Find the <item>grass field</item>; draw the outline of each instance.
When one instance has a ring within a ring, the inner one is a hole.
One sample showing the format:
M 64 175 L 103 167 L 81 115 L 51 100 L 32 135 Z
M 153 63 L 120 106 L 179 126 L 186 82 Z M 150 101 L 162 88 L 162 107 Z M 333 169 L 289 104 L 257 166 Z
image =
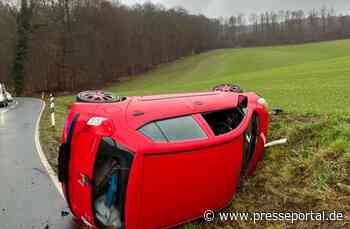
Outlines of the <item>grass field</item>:
M 247 90 L 255 91 L 268 99 L 272 106 L 279 106 L 289 111 L 304 112 L 315 112 L 320 113 L 337 111 L 350 111 L 350 106 L 346 106 L 350 101 L 350 40 L 293 46 L 286 46 L 267 48 L 255 48 L 220 50 L 186 58 L 178 61 L 174 64 L 165 65 L 153 72 L 137 77 L 129 82 L 107 89 L 122 94 L 144 94 L 200 90 L 207 90 L 220 83 L 229 82 L 237 83 Z
M 137 95 L 193 91 L 205 91 L 220 83 L 237 83 L 248 91 L 254 91 L 266 98 L 271 106 L 284 109 L 287 113 L 272 118 L 269 140 L 284 137 L 289 137 L 289 145 L 269 149 L 254 176 L 246 181 L 243 192 L 239 193 L 227 210 L 236 212 L 261 212 L 272 211 L 277 212 L 300 211 L 339 211 L 350 217 L 350 40 L 299 45 L 272 47 L 218 50 L 199 55 L 183 58 L 175 63 L 162 65 L 156 71 L 134 77 L 129 81 L 105 89 L 123 95 Z M 275 222 L 271 225 L 264 222 L 254 225 L 250 222 L 239 221 L 233 222 L 215 222 L 208 224 L 199 221 L 181 227 L 184 228 L 253 228 L 296 228 L 312 228 L 327 227 L 350 228 L 350 222 L 306 222 L 302 221 L 292 224 L 288 222 Z M 74 96 L 58 97 L 56 103 L 59 129 L 53 130 L 48 127 L 49 118 L 47 110 L 41 122 L 41 139 L 48 156 L 54 166 L 61 128 L 67 112 L 68 105 L 74 100 Z

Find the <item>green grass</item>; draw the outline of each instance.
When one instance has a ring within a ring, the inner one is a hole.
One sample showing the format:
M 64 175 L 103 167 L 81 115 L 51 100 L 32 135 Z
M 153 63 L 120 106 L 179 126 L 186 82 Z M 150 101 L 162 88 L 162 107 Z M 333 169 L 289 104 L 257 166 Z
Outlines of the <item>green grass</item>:
M 303 45 L 257 48 L 218 50 L 182 59 L 173 64 L 163 65 L 156 71 L 135 77 L 128 82 L 108 88 L 108 90 L 121 94 L 132 95 L 203 90 L 208 90 L 217 84 L 229 82 L 239 84 L 246 90 L 255 91 L 268 99 L 272 106 L 281 107 L 291 112 L 311 112 L 320 113 L 338 111 L 350 111 L 350 40 L 330 42 Z
M 108 87 L 106 90 L 122 95 L 138 95 L 208 90 L 219 83 L 237 83 L 247 91 L 254 91 L 266 98 L 272 107 L 279 107 L 287 112 L 280 116 L 272 117 L 269 140 L 288 136 L 289 145 L 268 150 L 264 159 L 259 165 L 255 175 L 247 180 L 243 191 L 237 195 L 226 211 L 250 212 L 276 211 L 274 212 L 337 210 L 350 216 L 350 71 L 350 40 L 299 45 L 257 48 L 215 50 L 204 54 L 187 57 L 170 64 L 166 64 L 147 74 L 132 77 L 129 81 Z M 48 127 L 49 117 L 46 110 L 41 123 L 41 140 L 51 162 L 54 166 L 61 129 L 69 106 L 74 100 L 74 96 L 58 97 L 56 103 L 58 128 L 54 130 Z M 276 222 L 271 225 L 264 222 L 254 225 L 249 222 L 215 222 L 208 224 L 199 221 L 180 227 L 185 229 L 204 228 L 272 228 L 319 228 L 323 222 L 298 222 L 294 225 L 284 222 Z M 328 224 L 328 226 L 341 228 L 350 226 L 348 221 Z

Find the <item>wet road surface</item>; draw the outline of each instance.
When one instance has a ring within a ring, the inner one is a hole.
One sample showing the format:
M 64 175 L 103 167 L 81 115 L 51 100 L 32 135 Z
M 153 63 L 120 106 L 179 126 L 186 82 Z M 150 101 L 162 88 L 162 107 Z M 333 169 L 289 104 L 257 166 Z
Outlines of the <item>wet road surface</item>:
M 67 229 L 78 228 L 74 224 L 70 216 L 61 216 L 62 211 L 67 211 L 67 206 L 65 201 L 61 196 L 50 179 L 38 156 L 36 149 L 34 140 L 36 123 L 42 107 L 42 103 L 40 100 L 28 98 L 16 98 L 18 103 L 16 107 L 11 109 L 6 109 L 0 108 L 0 229 L 16 229 L 20 228 L 27 229 Z

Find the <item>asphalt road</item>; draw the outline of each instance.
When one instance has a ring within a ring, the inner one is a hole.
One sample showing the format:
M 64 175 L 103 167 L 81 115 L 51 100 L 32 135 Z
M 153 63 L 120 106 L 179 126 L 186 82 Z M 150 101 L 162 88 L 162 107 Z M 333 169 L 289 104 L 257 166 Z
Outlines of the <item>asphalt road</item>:
M 38 156 L 36 149 L 34 140 L 36 123 L 42 107 L 42 103 L 40 100 L 28 98 L 17 98 L 17 107 L 7 110 L 0 108 L 0 229 L 15 229 L 19 228 L 30 229 L 67 229 L 78 228 L 74 224 L 70 216 L 62 216 L 60 212 L 68 210 L 65 201 L 61 196 L 50 179 Z

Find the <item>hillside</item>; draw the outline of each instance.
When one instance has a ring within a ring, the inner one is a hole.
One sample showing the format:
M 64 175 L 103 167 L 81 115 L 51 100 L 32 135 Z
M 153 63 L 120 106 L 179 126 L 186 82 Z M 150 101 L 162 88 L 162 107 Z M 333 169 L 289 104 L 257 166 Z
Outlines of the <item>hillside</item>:
M 342 41 L 328 42 L 300 45 L 272 47 L 218 50 L 195 56 L 185 58 L 173 64 L 162 65 L 158 70 L 139 76 L 128 82 L 107 89 L 116 93 L 130 95 L 202 90 L 208 90 L 217 84 L 229 82 L 241 85 L 245 90 L 254 91 L 266 97 L 273 107 L 281 107 L 289 111 L 308 112 L 308 111 L 320 113 L 338 111 L 350 111 L 350 96 L 350 40 Z
M 257 212 L 273 211 L 277 212 L 300 211 L 338 211 L 350 216 L 350 115 L 350 40 L 339 41 L 287 46 L 256 48 L 218 50 L 181 59 L 175 63 L 163 65 L 155 70 L 144 75 L 135 76 L 126 82 L 105 89 L 121 95 L 138 95 L 188 91 L 207 90 L 220 83 L 237 83 L 247 91 L 254 91 L 266 98 L 272 107 L 279 107 L 285 110 L 285 114 L 272 117 L 269 140 L 288 136 L 289 145 L 269 149 L 254 176 L 246 181 L 243 191 L 238 194 L 227 211 L 242 212 Z M 57 98 L 58 129 L 53 130 L 48 127 L 49 119 L 47 110 L 41 124 L 41 139 L 48 155 L 54 166 L 61 129 L 69 104 L 74 100 L 74 96 Z M 293 225 L 285 222 L 276 222 L 276 228 L 318 228 L 322 226 L 337 228 L 342 228 L 350 225 L 343 222 L 307 222 L 299 221 Z M 181 227 L 186 228 L 224 228 L 252 227 L 252 222 L 236 221 L 222 223 L 217 221 L 209 225 L 199 221 Z M 258 228 L 267 226 L 266 222 L 259 222 Z

